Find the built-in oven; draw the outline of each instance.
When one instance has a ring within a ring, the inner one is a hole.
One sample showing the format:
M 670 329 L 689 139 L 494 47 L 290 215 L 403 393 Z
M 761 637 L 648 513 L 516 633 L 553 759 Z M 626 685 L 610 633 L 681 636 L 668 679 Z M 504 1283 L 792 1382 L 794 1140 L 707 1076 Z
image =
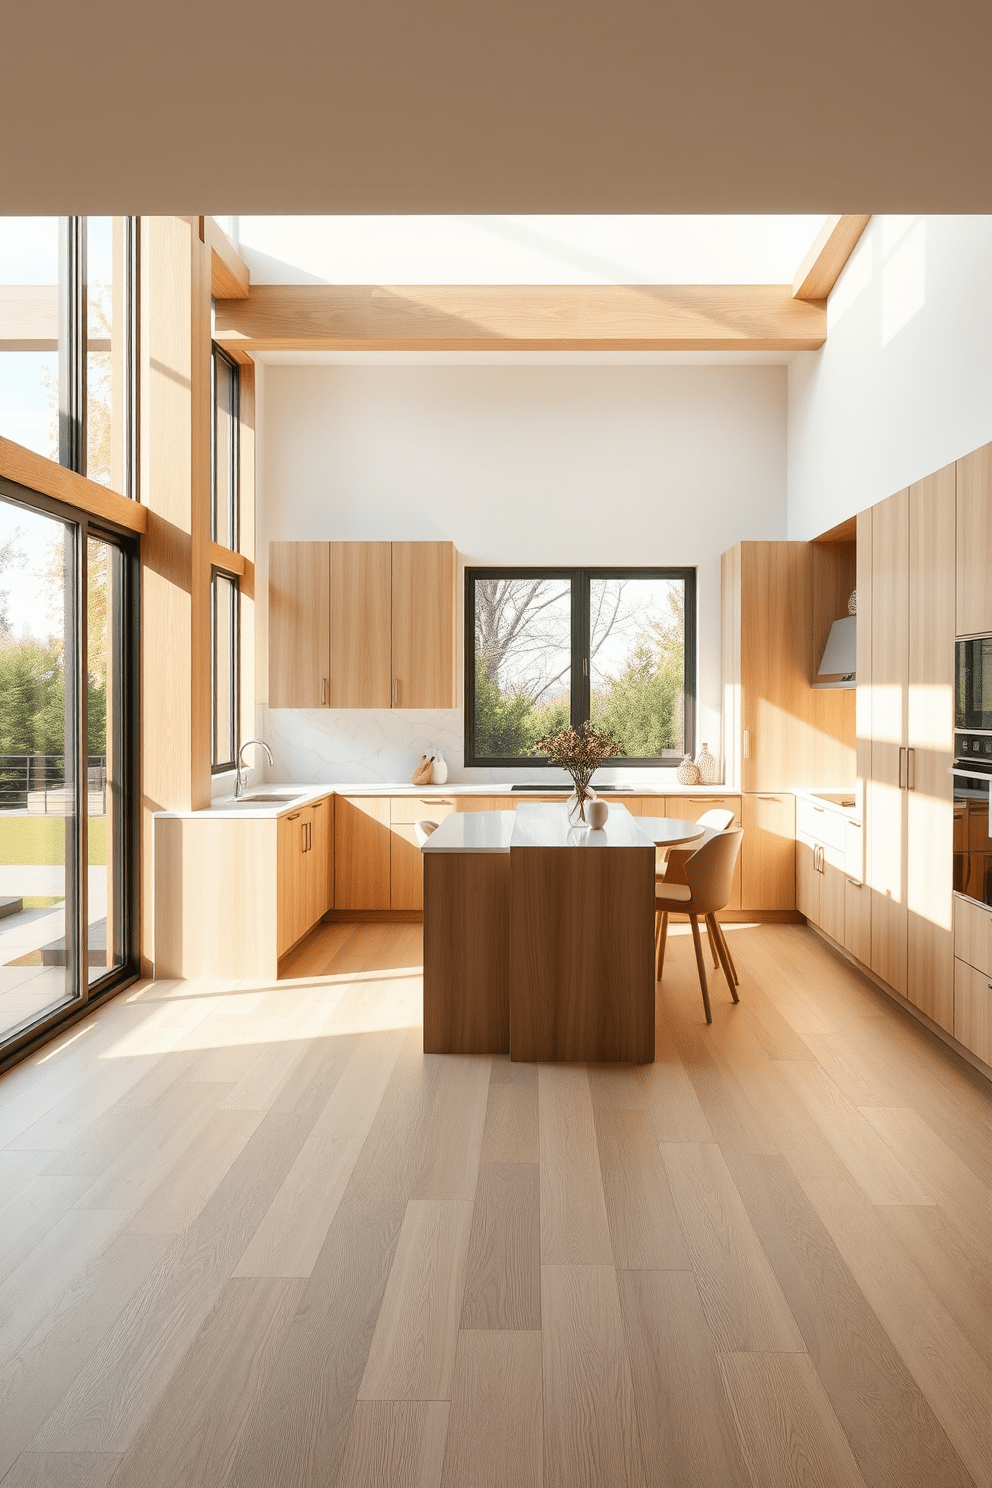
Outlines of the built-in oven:
M 992 906 L 992 841 L 989 834 L 989 805 L 992 782 L 992 636 L 983 636 L 956 641 L 955 711 L 955 740 L 953 774 L 954 798 L 954 889 L 981 903 Z

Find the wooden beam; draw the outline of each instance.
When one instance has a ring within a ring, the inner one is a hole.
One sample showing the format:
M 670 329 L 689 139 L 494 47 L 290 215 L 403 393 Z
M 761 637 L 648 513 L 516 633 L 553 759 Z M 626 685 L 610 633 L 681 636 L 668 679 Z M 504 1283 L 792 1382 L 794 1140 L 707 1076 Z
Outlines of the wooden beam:
M 0 476 L 64 503 L 90 515 L 109 521 L 131 532 L 142 534 L 147 530 L 147 510 L 141 505 L 44 457 L 0 435 Z
M 253 285 L 249 298 L 217 301 L 214 338 L 229 351 L 320 350 L 806 350 L 820 348 L 826 337 L 825 304 L 794 299 L 790 286 L 452 286 L 396 287 L 313 285 Z
M 248 267 L 227 235 L 212 217 L 205 217 L 204 222 L 204 236 L 211 253 L 211 292 L 216 299 L 246 299 L 249 295 L 250 277 Z
M 214 541 L 210 541 L 208 554 L 211 569 L 216 568 L 238 577 L 243 577 L 247 567 L 247 561 L 244 555 Z
M 870 215 L 829 216 L 793 279 L 793 295 L 797 300 L 810 301 L 825 300 L 834 286 L 870 219 Z

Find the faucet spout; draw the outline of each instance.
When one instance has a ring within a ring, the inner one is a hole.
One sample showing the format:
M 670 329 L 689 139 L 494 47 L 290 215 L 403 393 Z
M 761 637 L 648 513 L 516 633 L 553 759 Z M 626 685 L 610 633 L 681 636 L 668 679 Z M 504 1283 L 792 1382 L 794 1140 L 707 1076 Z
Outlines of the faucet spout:
M 245 786 L 243 757 L 245 749 L 251 745 L 257 745 L 263 749 L 270 765 L 274 764 L 272 751 L 264 740 L 258 739 L 250 739 L 243 743 L 238 752 L 235 793 L 235 798 L 240 800 Z

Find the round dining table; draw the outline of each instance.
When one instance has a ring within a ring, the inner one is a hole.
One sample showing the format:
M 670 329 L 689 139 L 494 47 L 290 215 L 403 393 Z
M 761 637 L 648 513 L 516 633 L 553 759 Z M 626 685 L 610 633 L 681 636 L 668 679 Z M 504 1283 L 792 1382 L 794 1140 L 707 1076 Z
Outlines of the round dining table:
M 651 839 L 657 847 L 672 847 L 705 837 L 708 828 L 697 823 L 674 818 L 645 816 L 635 818 L 636 823 Z

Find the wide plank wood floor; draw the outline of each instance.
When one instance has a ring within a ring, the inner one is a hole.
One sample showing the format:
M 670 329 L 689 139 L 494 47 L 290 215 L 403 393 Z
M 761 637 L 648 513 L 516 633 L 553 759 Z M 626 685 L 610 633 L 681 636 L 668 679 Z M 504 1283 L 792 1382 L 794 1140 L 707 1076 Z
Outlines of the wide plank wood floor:
M 415 925 L 321 926 L 279 984 L 142 983 L 0 1080 L 0 1483 L 3 1488 L 539 1488 L 992 1488 L 992 1086 L 799 925 L 727 927 L 741 982 L 738 1007 L 712 977 L 714 1024 L 705 1026 L 690 936 L 673 926 L 658 1001 L 657 1063 L 643 1068 L 513 1065 L 503 1058 L 424 1056 L 421 1033 L 421 929 Z

